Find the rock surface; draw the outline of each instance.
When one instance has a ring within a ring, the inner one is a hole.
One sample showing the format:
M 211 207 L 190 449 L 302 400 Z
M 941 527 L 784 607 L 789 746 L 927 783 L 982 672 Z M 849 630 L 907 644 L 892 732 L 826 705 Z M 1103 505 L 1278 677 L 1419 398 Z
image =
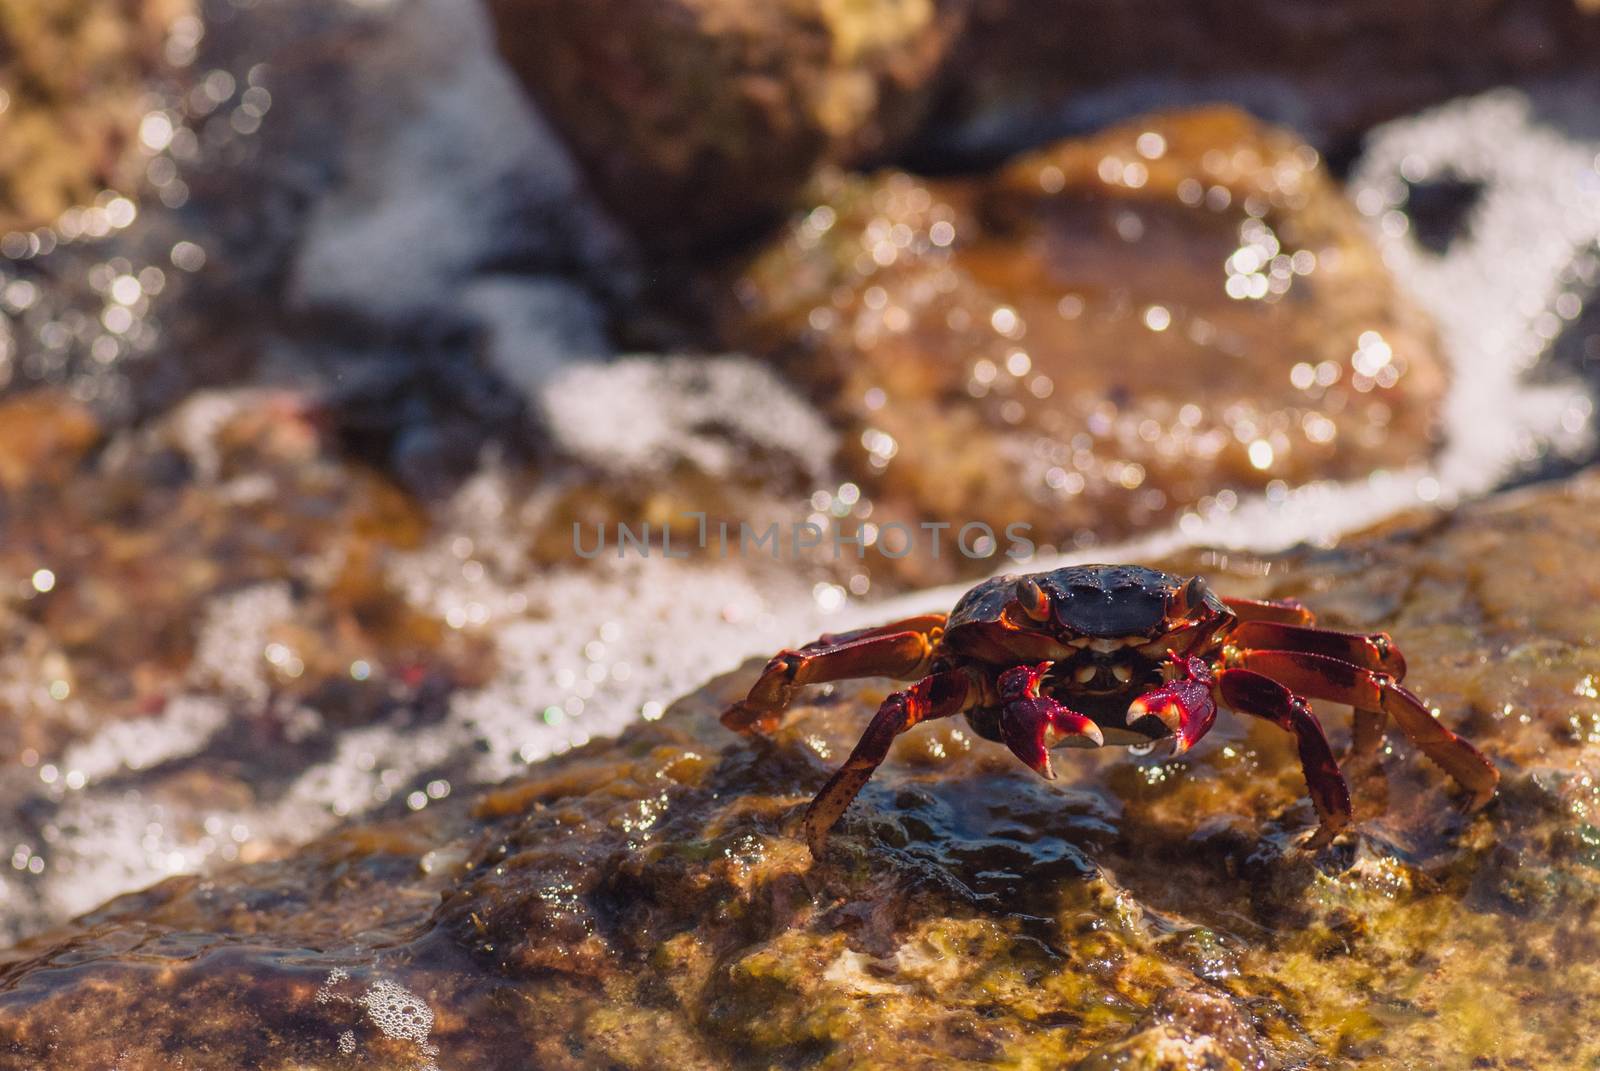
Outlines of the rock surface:
M 64 210 L 89 204 L 106 190 L 129 191 L 141 181 L 145 153 L 140 145 L 139 128 L 148 107 L 146 81 L 167 66 L 168 32 L 179 18 L 191 15 L 191 0 L 5 0 L 0 5 L 0 233 L 53 223 Z M 189 16 L 185 29 L 199 29 Z
M 461 1067 L 960 1066 L 996 1063 L 1090 1068 L 1395 1067 L 1422 1051 L 1443 1067 L 1585 1066 L 1600 1054 L 1586 1026 L 1600 987 L 1591 927 L 1599 900 L 1600 564 L 1600 478 L 1587 475 L 1441 514 L 1412 514 L 1334 548 L 1263 559 L 1196 552 L 1175 565 L 1206 570 L 1224 591 L 1305 598 L 1329 624 L 1391 630 L 1408 655 L 1411 682 L 1494 759 L 1505 774 L 1499 803 L 1473 819 L 1458 811 L 1443 776 L 1398 740 L 1370 767 L 1350 769 L 1360 831 L 1315 859 L 1293 846 L 1314 821 L 1288 740 L 1271 727 L 1229 718 L 1183 759 L 1075 752 L 1051 785 L 959 725 L 927 726 L 903 739 L 836 833 L 830 858 L 814 866 L 796 832 L 801 811 L 885 689 L 876 681 L 811 696 L 770 740 L 736 740 L 715 723 L 719 706 L 749 683 L 754 666 L 715 683 L 611 743 L 591 744 L 484 795 L 455 794 L 412 815 L 350 827 L 279 861 L 177 879 L 111 903 L 59 932 L 0 953 L 0 1065 L 24 1067 Z M 1348 738 L 1345 718 L 1325 709 L 1336 745 Z
M 1225 107 L 1156 115 L 1020 159 L 989 178 L 923 180 L 898 172 L 867 178 L 829 176 L 814 190 L 815 205 L 748 266 L 723 317 L 727 342 L 775 360 L 809 390 L 844 433 L 847 456 L 873 505 L 872 523 L 1030 523 L 1034 542 L 1062 547 L 1115 537 L 1180 513 L 1225 508 L 1240 492 L 1359 474 L 1425 459 L 1433 448 L 1434 414 L 1446 382 L 1430 325 L 1396 291 L 1375 250 L 1312 148 Z
M 557 0 L 491 0 L 502 51 L 587 167 L 597 190 L 647 244 L 670 247 L 727 236 L 786 207 L 818 162 L 881 154 L 905 136 L 921 115 L 935 74 L 970 5 L 968 0 L 813 0 L 754 4 L 736 0 L 608 0 L 578 4 Z

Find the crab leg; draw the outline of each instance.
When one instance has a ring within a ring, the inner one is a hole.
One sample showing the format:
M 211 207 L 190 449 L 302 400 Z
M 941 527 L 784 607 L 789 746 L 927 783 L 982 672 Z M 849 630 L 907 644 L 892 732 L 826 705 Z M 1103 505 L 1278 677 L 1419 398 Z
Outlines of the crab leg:
M 1227 636 L 1228 643 L 1239 648 L 1303 652 L 1335 658 L 1375 672 L 1387 673 L 1398 681 L 1404 678 L 1406 671 L 1405 659 L 1387 633 L 1356 633 L 1258 620 L 1250 620 L 1237 625 Z
M 931 613 L 901 620 L 886 624 L 858 629 L 840 633 L 825 633 L 801 648 L 804 653 L 861 640 L 876 638 L 908 631 L 926 633 L 941 631 L 945 625 L 948 615 L 944 613 Z
M 1229 644 L 1242 648 L 1294 651 L 1328 656 L 1376 672 L 1387 673 L 1397 681 L 1403 680 L 1407 668 L 1404 658 L 1387 633 L 1360 634 L 1262 621 L 1248 621 L 1237 626 L 1228 637 Z M 1354 715 L 1351 748 L 1352 756 L 1369 756 L 1375 754 L 1381 744 L 1387 717 L 1383 712 L 1357 708 Z
M 910 688 L 890 695 L 885 699 L 850 755 L 824 786 L 807 809 L 804 823 L 807 839 L 814 857 L 821 858 L 830 831 L 886 756 L 895 737 L 925 720 L 947 717 L 963 712 L 983 702 L 985 689 L 973 670 L 957 669 L 924 677 Z
M 998 718 L 999 737 L 1023 763 L 1048 780 L 1056 778 L 1048 750 L 1071 737 L 1081 737 L 1091 746 L 1100 747 L 1104 742 L 1102 730 L 1093 720 L 1068 708 L 1052 698 L 1040 694 L 1040 681 L 1054 664 L 1047 661 L 1036 664 L 1012 667 L 999 677 L 998 688 L 1003 705 Z
M 1315 615 L 1297 599 L 1261 600 L 1225 597 L 1221 600 L 1236 616 L 1241 622 L 1259 621 L 1304 626 L 1315 625 Z
M 1249 669 L 1234 668 L 1219 671 L 1215 681 L 1216 696 L 1223 704 L 1236 711 L 1265 719 L 1294 734 L 1309 793 L 1320 820 L 1320 827 L 1307 846 L 1320 847 L 1326 844 L 1352 820 L 1352 810 L 1348 787 L 1333 755 L 1322 726 L 1306 702 L 1276 680 Z
M 855 678 L 880 676 L 913 681 L 927 672 L 937 638 L 941 634 L 946 615 L 934 613 L 871 629 L 824 637 L 797 650 L 784 650 L 771 659 L 744 700 L 732 704 L 722 716 L 723 725 L 739 732 L 775 730 L 783 712 L 804 685 Z
M 1215 722 L 1217 707 L 1211 692 L 1213 677 L 1210 668 L 1200 659 L 1191 657 L 1186 659 L 1173 656 L 1175 673 L 1169 682 L 1141 695 L 1130 704 L 1126 717 L 1130 728 L 1142 718 L 1152 716 L 1161 721 L 1175 738 L 1175 754 L 1183 754 L 1204 736 Z
M 1329 656 L 1291 651 L 1251 650 L 1238 653 L 1232 663 L 1266 675 L 1301 693 L 1392 717 L 1412 743 L 1472 794 L 1474 808 L 1484 806 L 1494 794 L 1499 778 L 1499 772 L 1479 750 L 1441 724 L 1419 698 L 1386 674 L 1373 672 Z

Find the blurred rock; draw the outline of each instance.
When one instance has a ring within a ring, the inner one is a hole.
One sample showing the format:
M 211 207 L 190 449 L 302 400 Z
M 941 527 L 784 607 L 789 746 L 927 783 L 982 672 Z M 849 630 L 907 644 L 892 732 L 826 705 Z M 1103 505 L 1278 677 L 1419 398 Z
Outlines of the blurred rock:
M 0 492 L 15 495 L 37 485 L 47 485 L 64 479 L 101 437 L 100 423 L 87 408 L 58 393 L 43 391 L 0 399 Z M 0 512 L 4 509 L 5 499 L 0 497 Z
M 864 2 L 741 0 L 491 0 L 502 52 L 579 156 L 603 199 L 649 245 L 672 248 L 724 238 L 785 208 L 819 162 L 881 156 L 899 142 L 921 117 L 935 73 L 964 21 L 970 0 L 868 0 Z
M 148 137 L 137 185 L 113 206 L 69 214 L 54 227 L 0 239 L 0 392 L 50 385 L 87 405 L 112 430 L 162 415 L 196 389 L 266 382 L 314 394 L 353 454 L 401 477 L 409 488 L 437 498 L 461 483 L 486 448 L 530 452 L 538 446 L 526 411 L 526 391 L 565 362 L 608 357 L 607 304 L 630 290 L 627 243 L 589 197 L 576 164 L 496 56 L 487 14 L 480 5 L 446 0 L 404 0 L 380 4 L 198 0 L 167 52 L 199 86 L 151 76 L 136 86 Z
M 994 1064 L 1112 1068 L 1395 1066 L 1424 1051 L 1440 1066 L 1584 1067 L 1600 1054 L 1587 1024 L 1600 987 L 1592 973 L 1600 771 L 1600 558 L 1600 478 L 1590 475 L 1441 514 L 1411 515 L 1337 547 L 1266 559 L 1195 552 L 1175 565 L 1204 568 L 1227 593 L 1304 597 L 1330 626 L 1390 629 L 1409 657 L 1412 683 L 1503 768 L 1503 795 L 1486 814 L 1463 816 L 1444 777 L 1400 739 L 1374 763 L 1350 769 L 1360 828 L 1315 859 L 1294 844 L 1315 821 L 1288 735 L 1257 719 L 1226 718 L 1183 758 L 1076 751 L 1048 783 L 960 725 L 930 724 L 903 738 L 837 830 L 829 858 L 815 865 L 797 834 L 801 812 L 886 690 L 878 681 L 812 694 L 770 740 L 735 739 L 714 718 L 753 679 L 754 665 L 678 702 L 660 719 L 550 761 L 494 791 L 422 800 L 418 813 L 350 826 L 279 861 L 178 878 L 114 902 L 63 929 L 0 954 L 0 1055 L 23 1067 L 232 1068 L 244 1065 L 497 1068 L 662 1068 Z M 1348 739 L 1345 715 L 1329 704 L 1323 715 L 1337 747 Z
M 1290 124 L 1319 146 L 1349 148 L 1368 127 L 1432 104 L 1518 80 L 1593 70 L 1592 58 L 1600 44 L 1600 10 L 1585 0 L 1492 0 L 1465 4 L 1444 0 L 1359 0 L 1330 4 L 1312 0 L 1281 0 L 1229 5 L 1172 0 L 1131 6 L 1108 0 L 981 0 L 948 68 L 951 73 L 927 152 L 987 152 L 1016 148 L 1141 111 L 1196 100 L 1227 100 L 1274 121 Z
M 0 3 L 0 233 L 50 224 L 66 209 L 90 204 L 107 190 L 129 192 L 142 180 L 147 153 L 140 143 L 139 126 L 149 106 L 146 81 L 166 67 L 164 53 L 169 31 L 182 16 L 188 29 L 197 29 L 190 0 L 5 0 Z
M 1432 328 L 1397 292 L 1352 208 L 1329 179 L 1315 150 L 1226 107 L 1156 115 L 1019 159 L 990 178 L 925 180 L 897 172 L 866 178 L 827 175 L 813 191 L 814 207 L 752 261 L 724 311 L 725 342 L 776 361 L 809 391 L 843 431 L 848 462 L 875 504 L 872 523 L 1030 524 L 1034 542 L 1062 547 L 1113 538 L 1187 511 L 1206 512 L 1246 491 L 1360 475 L 1425 459 L 1434 447 L 1434 416 L 1446 383 Z

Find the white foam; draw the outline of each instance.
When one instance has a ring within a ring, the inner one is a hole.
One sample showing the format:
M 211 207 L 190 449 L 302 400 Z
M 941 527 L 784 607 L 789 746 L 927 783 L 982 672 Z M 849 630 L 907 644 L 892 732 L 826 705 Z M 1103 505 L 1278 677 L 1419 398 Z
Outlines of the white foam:
M 288 285 L 290 301 L 306 307 L 354 307 L 376 321 L 409 325 L 426 315 L 455 309 L 461 285 L 492 261 L 517 260 L 563 267 L 598 259 L 616 240 L 607 223 L 582 198 L 578 170 L 564 146 L 493 53 L 492 30 L 482 6 L 451 0 L 422 0 L 397 9 L 380 45 L 359 56 L 370 86 L 350 104 L 357 113 L 347 142 L 341 145 L 343 181 L 329 188 L 312 208 Z
M 370 1022 L 387 1038 L 412 1043 L 419 1053 L 413 1071 L 439 1071 L 436 1059 L 440 1050 L 430 1039 L 435 1020 L 434 1012 L 424 999 L 390 979 L 378 978 L 354 997 L 342 991 L 351 978 L 344 968 L 334 968 L 316 992 L 315 999 L 319 1005 L 350 1004 L 363 1008 Z M 339 1034 L 336 1043 L 340 1053 L 346 1055 L 353 1054 L 358 1045 L 354 1032 L 347 1029 Z
M 535 399 L 557 442 L 570 454 L 604 470 L 634 474 L 665 472 L 677 461 L 687 461 L 713 476 L 730 475 L 753 444 L 798 461 L 806 474 L 818 479 L 828 470 L 839 440 L 821 416 L 767 366 L 740 356 L 651 358 L 634 356 L 606 364 L 575 364 L 564 369 L 541 389 Z
M 89 738 L 66 749 L 60 763 L 69 775 L 78 774 L 89 784 L 125 770 L 135 771 L 198 752 L 215 733 L 229 723 L 231 714 L 227 704 L 215 698 L 197 695 L 181 695 L 168 702 L 159 720 L 159 731 L 152 731 L 152 719 L 113 721 Z
M 390 980 L 379 980 L 369 986 L 359 999 L 359 1003 L 366 1008 L 369 1017 L 382 1033 L 389 1038 L 412 1042 L 428 1057 L 437 1056 L 438 1048 L 428 1040 L 434 1023 L 434 1014 L 426 1002 L 405 988 Z M 431 1068 L 434 1064 L 430 1058 L 423 1066 Z
M 1576 381 L 1535 387 L 1524 379 L 1592 291 L 1593 254 L 1600 237 L 1600 177 L 1595 144 L 1574 141 L 1532 120 L 1529 99 L 1519 92 L 1502 91 L 1460 101 L 1377 129 L 1351 180 L 1350 194 L 1375 222 L 1374 233 L 1386 262 L 1407 290 L 1434 316 L 1454 372 L 1444 421 L 1451 435 L 1433 473 L 1445 493 L 1453 497 L 1486 491 L 1542 447 L 1566 453 L 1586 447 L 1591 436 L 1588 399 Z M 1464 231 L 1443 257 L 1430 252 L 1383 217 L 1405 205 L 1407 183 L 1443 179 L 1483 184 Z M 1565 293 L 1576 301 L 1558 302 Z

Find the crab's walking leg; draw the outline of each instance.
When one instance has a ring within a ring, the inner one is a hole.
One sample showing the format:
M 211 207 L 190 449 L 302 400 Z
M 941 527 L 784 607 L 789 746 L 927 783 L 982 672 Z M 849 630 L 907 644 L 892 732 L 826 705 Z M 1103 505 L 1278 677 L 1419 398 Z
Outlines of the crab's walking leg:
M 1251 669 L 1223 669 L 1216 676 L 1216 695 L 1222 703 L 1235 711 L 1263 718 L 1294 734 L 1310 796 L 1320 819 L 1320 827 L 1307 846 L 1319 847 L 1329 842 L 1338 831 L 1351 822 L 1352 810 L 1348 786 L 1338 766 L 1320 723 L 1305 701 L 1276 680 Z
M 1263 600 L 1236 598 L 1222 598 L 1223 602 L 1241 622 L 1260 621 L 1302 626 L 1311 626 L 1315 624 L 1315 615 L 1297 599 Z
M 1033 665 L 1015 666 L 1001 675 L 998 681 L 998 690 L 1002 704 L 998 720 L 999 737 L 1023 763 L 1047 779 L 1056 778 L 1048 750 L 1074 736 L 1082 738 L 1086 746 L 1103 746 L 1103 732 L 1093 720 L 1040 693 L 1040 681 L 1054 663 L 1046 661 Z
M 1493 797 L 1500 773 L 1480 751 L 1439 722 L 1419 698 L 1386 674 L 1376 673 L 1329 656 L 1289 651 L 1248 650 L 1235 655 L 1234 664 L 1262 673 L 1302 694 L 1392 716 L 1411 742 L 1472 794 L 1474 807 L 1481 807 Z
M 810 804 L 804 822 L 807 839 L 814 857 L 821 858 L 830 831 L 886 756 L 895 737 L 925 720 L 953 716 L 982 703 L 986 690 L 974 670 L 957 669 L 925 677 L 910 688 L 890 695 L 883 702 L 852 752 Z
M 948 615 L 944 613 L 931 613 L 901 620 L 882 625 L 868 627 L 841 633 L 826 633 L 800 649 L 805 652 L 838 646 L 847 643 L 905 632 L 934 633 L 943 629 Z
M 806 685 L 862 677 L 880 676 L 913 681 L 927 672 L 935 643 L 942 632 L 946 614 L 932 614 L 908 619 L 889 625 L 821 638 L 797 650 L 785 650 L 771 659 L 745 699 L 730 706 L 721 717 L 724 725 L 736 731 L 772 731 L 796 694 Z
M 1130 704 L 1126 717 L 1129 727 L 1144 717 L 1155 717 L 1164 724 L 1175 740 L 1175 754 L 1182 754 L 1202 738 L 1215 723 L 1217 707 L 1211 692 L 1214 676 L 1205 662 L 1197 658 L 1180 658 L 1175 656 L 1172 661 L 1171 678 L 1168 682 L 1141 695 Z
M 1397 680 L 1403 680 L 1407 669 L 1405 659 L 1388 633 L 1357 633 L 1263 621 L 1245 621 L 1236 626 L 1227 636 L 1227 642 L 1237 648 L 1290 651 L 1322 655 L 1342 660 L 1371 671 L 1385 673 Z
M 1407 669 L 1404 657 L 1386 632 L 1362 634 L 1260 621 L 1240 623 L 1229 635 L 1228 642 L 1235 647 L 1303 652 L 1322 655 L 1348 662 L 1364 669 L 1387 674 L 1397 681 L 1403 680 Z M 1375 754 L 1381 744 L 1387 717 L 1382 711 L 1356 708 L 1350 752 L 1357 757 Z

